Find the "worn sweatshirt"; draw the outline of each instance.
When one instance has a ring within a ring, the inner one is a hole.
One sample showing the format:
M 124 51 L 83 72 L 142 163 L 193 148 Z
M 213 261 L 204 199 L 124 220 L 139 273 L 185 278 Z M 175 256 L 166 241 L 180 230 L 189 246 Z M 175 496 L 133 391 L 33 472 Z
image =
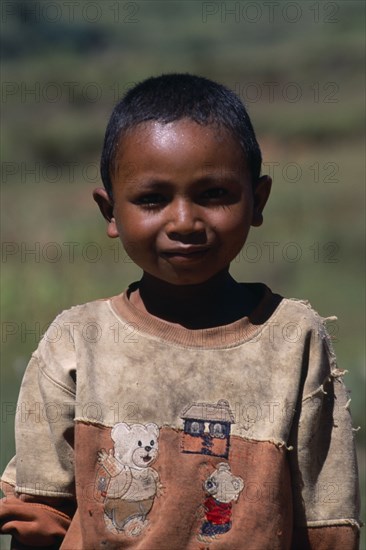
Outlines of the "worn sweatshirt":
M 343 383 L 343 371 L 338 368 L 322 318 L 305 302 L 279 297 L 263 285 L 253 284 L 251 290 L 259 295 L 259 304 L 250 316 L 227 325 L 196 331 L 172 324 L 136 309 L 129 301 L 129 290 L 115 297 L 74 307 L 60 314 L 50 326 L 31 359 L 22 382 L 16 416 L 16 455 L 3 474 L 4 497 L 1 508 L 2 532 L 13 535 L 13 548 L 46 547 L 68 550 L 110 549 L 173 550 L 238 550 L 313 549 L 352 550 L 358 548 L 358 479 L 348 394 Z

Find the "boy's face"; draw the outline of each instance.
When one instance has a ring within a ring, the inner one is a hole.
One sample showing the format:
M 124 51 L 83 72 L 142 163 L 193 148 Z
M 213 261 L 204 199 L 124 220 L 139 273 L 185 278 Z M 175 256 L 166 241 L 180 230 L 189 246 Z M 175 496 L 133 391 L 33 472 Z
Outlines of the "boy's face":
M 103 189 L 96 190 L 94 196 L 108 222 L 108 236 L 120 238 L 127 253 L 135 263 L 147 273 L 163 281 L 177 285 L 196 284 L 204 282 L 221 271 L 226 269 L 244 245 L 251 225 L 260 225 L 262 221 L 261 213 L 270 192 L 270 179 L 264 175 L 253 189 L 240 146 L 227 131 L 211 126 L 202 126 L 189 119 L 184 119 L 163 125 L 155 121 L 141 124 L 128 132 L 123 139 L 116 157 L 116 169 L 113 178 L 113 205 Z

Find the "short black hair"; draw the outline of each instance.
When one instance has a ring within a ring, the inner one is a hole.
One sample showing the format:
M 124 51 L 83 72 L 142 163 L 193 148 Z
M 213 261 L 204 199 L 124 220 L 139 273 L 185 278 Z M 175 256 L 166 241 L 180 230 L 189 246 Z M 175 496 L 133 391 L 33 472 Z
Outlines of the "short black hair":
M 101 175 L 104 186 L 109 196 L 113 198 L 111 175 L 113 171 L 118 144 L 125 132 L 143 122 L 152 121 L 167 123 L 185 118 L 191 119 L 197 123 L 203 125 L 213 124 L 226 128 L 238 141 L 244 153 L 253 185 L 257 182 L 260 176 L 262 158 L 260 149 L 248 114 L 243 104 L 234 92 L 222 85 L 205 78 L 189 74 L 166 74 L 149 78 L 131 88 L 114 108 L 106 130 L 101 160 Z

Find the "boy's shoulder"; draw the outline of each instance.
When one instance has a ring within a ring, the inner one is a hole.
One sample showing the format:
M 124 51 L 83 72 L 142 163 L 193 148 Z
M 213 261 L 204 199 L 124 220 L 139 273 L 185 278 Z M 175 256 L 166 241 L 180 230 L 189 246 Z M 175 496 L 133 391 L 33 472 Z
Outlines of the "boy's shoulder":
M 314 322 L 320 322 L 322 323 L 328 320 L 334 320 L 337 318 L 333 316 L 322 317 L 316 309 L 312 305 L 307 299 L 293 298 L 283 298 L 282 302 L 285 310 L 286 314 L 295 316 L 311 323 Z
M 311 304 L 308 300 L 296 298 L 283 298 L 273 317 L 269 322 L 276 322 L 281 326 L 284 331 L 300 334 L 308 333 L 312 333 L 321 340 L 330 340 L 330 335 L 336 328 L 333 323 L 337 321 L 337 317 L 333 315 L 323 317 Z
M 273 323 L 278 322 L 281 324 L 287 324 L 295 323 L 304 327 L 310 328 L 318 328 L 325 327 L 327 321 L 334 321 L 338 318 L 331 316 L 322 317 L 307 299 L 293 298 L 286 297 L 274 292 L 263 283 L 254 283 L 253 287 L 257 292 L 261 291 L 261 299 L 258 308 L 264 310 L 262 317 L 266 320 L 264 322 Z
M 308 300 L 301 299 L 295 298 L 287 298 L 286 300 L 289 312 L 293 312 L 293 314 L 301 317 L 304 321 L 309 323 L 318 325 L 325 326 L 327 322 L 337 321 L 337 317 L 333 315 L 328 315 L 323 317 L 312 305 Z
M 43 350 L 45 347 L 54 349 L 61 346 L 74 347 L 76 333 L 80 333 L 84 336 L 102 330 L 105 325 L 113 323 L 113 311 L 110 305 L 110 298 L 102 298 L 71 307 L 60 312 L 48 326 L 39 344 L 38 350 Z
M 110 311 L 109 303 L 112 297 L 102 298 L 71 306 L 67 309 L 61 311 L 55 318 L 54 322 L 69 321 L 81 320 L 81 319 L 99 316 L 106 313 Z

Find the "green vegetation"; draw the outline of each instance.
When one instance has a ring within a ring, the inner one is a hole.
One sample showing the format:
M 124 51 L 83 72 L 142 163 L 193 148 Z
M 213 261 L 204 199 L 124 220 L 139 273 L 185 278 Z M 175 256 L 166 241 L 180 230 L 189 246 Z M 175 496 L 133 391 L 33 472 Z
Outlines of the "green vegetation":
M 71 305 L 120 292 L 129 282 L 139 277 L 139 271 L 118 248 L 118 243 L 107 239 L 103 222 L 91 198 L 91 190 L 100 183 L 97 168 L 106 122 L 116 99 L 132 84 L 150 75 L 165 72 L 194 72 L 222 82 L 235 90 L 247 104 L 263 150 L 265 171 L 274 173 L 273 193 L 266 210 L 264 226 L 251 232 L 248 245 L 231 268 L 239 280 L 261 280 L 284 295 L 308 299 L 323 316 L 337 315 L 339 321 L 330 325 L 340 366 L 350 371 L 345 380 L 352 391 L 352 409 L 355 426 L 365 426 L 364 313 L 364 228 L 363 105 L 362 48 L 364 41 L 364 6 L 358 1 L 316 2 L 296 1 L 301 16 L 297 22 L 288 21 L 296 15 L 284 0 L 271 21 L 265 3 L 257 1 L 262 17 L 245 10 L 245 2 L 154 1 L 120 2 L 75 2 L 73 18 L 59 0 L 60 17 L 53 23 L 51 10 L 41 13 L 49 2 L 5 2 L 7 11 L 3 13 L 3 122 L 1 146 L 3 165 L 3 202 L 2 225 L 3 255 L 2 297 L 3 356 L 2 361 L 2 468 L 13 453 L 13 410 L 24 369 L 40 335 L 58 312 Z M 366 442 L 362 431 L 356 435 L 361 471 L 365 472 Z M 87 4 L 99 4 L 101 17 L 91 23 L 92 11 L 81 12 Z M 40 16 L 26 16 L 25 5 L 38 5 Z M 222 10 L 239 3 L 239 17 L 230 16 Z M 112 6 L 120 6 L 118 18 Z

